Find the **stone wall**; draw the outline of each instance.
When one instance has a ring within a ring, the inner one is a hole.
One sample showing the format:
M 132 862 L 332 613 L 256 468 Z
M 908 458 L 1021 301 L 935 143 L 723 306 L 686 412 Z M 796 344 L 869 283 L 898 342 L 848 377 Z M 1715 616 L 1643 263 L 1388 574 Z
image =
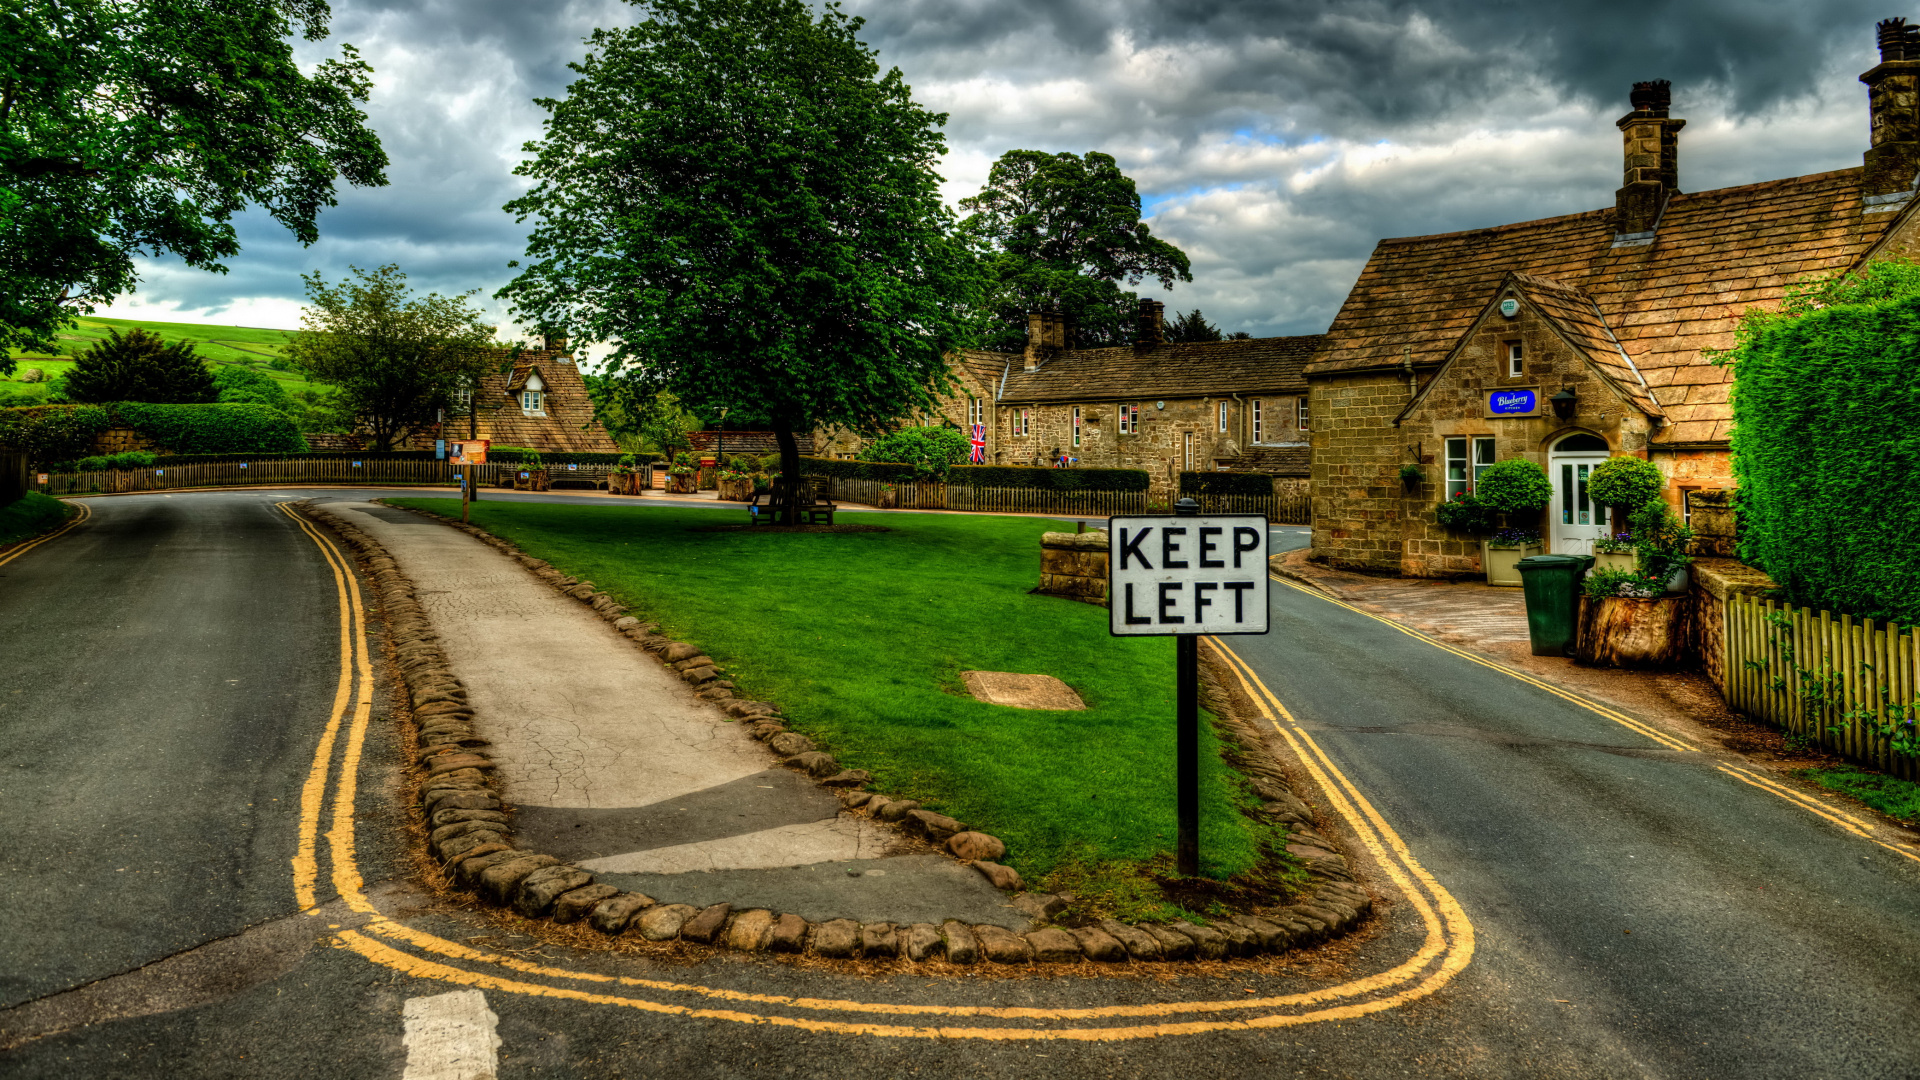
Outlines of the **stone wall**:
M 1693 554 L 1704 557 L 1731 559 L 1737 556 L 1737 521 L 1733 505 L 1735 490 L 1729 487 L 1694 489 L 1686 492 L 1689 512 L 1689 523 L 1694 533 Z
M 1390 572 L 1400 572 L 1404 547 L 1402 529 L 1407 507 L 1398 475 L 1401 464 L 1412 459 L 1391 423 L 1413 394 L 1407 376 L 1395 373 L 1374 372 L 1348 375 L 1333 375 L 1314 380 L 1310 386 L 1312 425 L 1313 548 L 1316 558 L 1338 567 Z M 1468 553 L 1463 542 L 1456 553 L 1451 547 L 1435 554 L 1460 559 Z M 1470 554 L 1477 560 L 1477 544 Z
M 108 455 L 141 450 L 161 450 L 156 444 L 134 429 L 126 427 L 111 427 L 95 435 L 90 443 L 88 456 Z
M 1106 607 L 1109 560 L 1109 535 L 1104 529 L 1083 533 L 1047 532 L 1041 536 L 1041 573 L 1037 593 L 1066 597 Z
M 1773 580 L 1763 572 L 1730 559 L 1703 558 L 1696 561 L 1691 568 L 1694 594 L 1696 645 L 1702 668 L 1724 697 L 1728 691 L 1725 633 L 1727 599 L 1734 595 L 1751 596 L 1763 594 L 1775 588 Z
M 1228 431 L 1220 432 L 1218 397 L 1145 400 L 1125 403 L 1138 407 L 1138 433 L 1120 434 L 1120 402 L 1098 402 L 996 406 L 1000 434 L 993 460 L 1002 464 L 1047 466 L 1061 456 L 1076 458 L 1083 467 L 1143 469 L 1149 473 L 1153 501 L 1169 503 L 1176 495 L 1180 471 L 1213 471 L 1218 454 L 1248 446 L 1250 402 L 1227 399 Z M 1263 438 L 1267 444 L 1305 442 L 1297 426 L 1297 396 L 1276 396 L 1263 400 Z M 1013 434 L 1021 411 L 1028 415 L 1028 434 Z M 1074 446 L 1074 408 L 1080 409 L 1080 444 Z M 1268 429 L 1266 419 L 1283 415 L 1286 422 Z

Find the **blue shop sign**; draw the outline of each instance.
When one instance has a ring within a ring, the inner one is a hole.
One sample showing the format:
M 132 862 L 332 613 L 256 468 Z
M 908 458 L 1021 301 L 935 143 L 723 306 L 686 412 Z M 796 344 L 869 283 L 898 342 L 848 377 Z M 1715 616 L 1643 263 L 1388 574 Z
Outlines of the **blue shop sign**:
M 1495 415 L 1517 415 L 1530 414 L 1537 411 L 1537 393 L 1531 389 L 1523 390 L 1496 391 L 1489 394 L 1489 411 Z

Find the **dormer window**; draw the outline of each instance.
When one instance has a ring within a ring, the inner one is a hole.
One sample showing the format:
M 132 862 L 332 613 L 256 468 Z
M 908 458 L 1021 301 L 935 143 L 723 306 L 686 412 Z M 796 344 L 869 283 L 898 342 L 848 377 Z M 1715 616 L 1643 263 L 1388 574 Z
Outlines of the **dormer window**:
M 1511 341 L 1507 343 L 1507 377 L 1519 377 L 1524 374 L 1523 351 L 1522 343 L 1517 341 Z
M 454 390 L 452 397 L 452 412 L 458 415 L 465 415 L 471 411 L 474 392 L 471 388 L 463 388 Z
M 536 371 L 528 377 L 520 394 L 522 413 L 528 416 L 544 416 L 544 382 Z

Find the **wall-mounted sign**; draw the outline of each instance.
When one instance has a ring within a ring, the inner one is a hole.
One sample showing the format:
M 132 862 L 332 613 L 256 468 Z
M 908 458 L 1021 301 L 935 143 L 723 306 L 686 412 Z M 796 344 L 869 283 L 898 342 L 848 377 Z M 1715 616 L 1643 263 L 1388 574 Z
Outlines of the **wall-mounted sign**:
M 1502 300 L 1499 306 L 1500 313 L 1505 317 L 1510 319 L 1517 316 L 1519 309 L 1519 305 L 1517 300 L 1512 298 L 1507 298 Z
M 1520 388 L 1488 391 L 1487 402 L 1488 413 L 1492 416 L 1526 416 L 1537 415 L 1539 410 L 1539 397 L 1537 388 Z

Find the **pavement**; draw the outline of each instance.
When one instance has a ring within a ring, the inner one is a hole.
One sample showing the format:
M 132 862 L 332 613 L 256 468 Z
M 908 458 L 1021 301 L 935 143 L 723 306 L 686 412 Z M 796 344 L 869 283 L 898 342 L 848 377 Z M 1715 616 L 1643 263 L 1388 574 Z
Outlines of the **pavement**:
M 1566 685 L 1404 629 L 1317 593 L 1276 583 L 1270 636 L 1229 639 L 1279 752 L 1310 776 L 1330 827 L 1348 834 L 1381 901 L 1368 933 L 1287 961 L 1158 978 L 1121 971 L 1029 977 L 977 967 L 958 977 L 881 967 L 855 972 L 730 953 L 717 958 L 590 949 L 427 894 L 396 840 L 399 761 L 379 682 L 348 695 L 371 706 L 365 722 L 329 723 L 343 674 L 341 632 L 379 648 L 378 626 L 359 630 L 320 547 L 271 504 L 305 496 L 357 502 L 382 493 L 291 490 L 95 498 L 94 520 L 0 568 L 0 808 L 9 829 L 0 847 L 0 1076 L 15 1077 L 776 1077 L 831 1071 L 863 1076 L 1094 1077 L 1197 1074 L 1219 1077 L 1913 1078 L 1920 1055 L 1920 846 L 1879 819 L 1638 710 L 1610 707 Z M 309 844 L 318 860 L 318 906 L 301 911 L 292 860 Z M 294 810 L 319 783 L 313 818 Z
M 514 806 L 519 843 L 593 871 L 595 879 L 669 903 L 730 903 L 796 913 L 817 922 L 842 917 L 903 923 L 955 918 L 1025 931 L 1030 922 L 976 871 L 941 856 L 888 859 L 901 844 L 898 832 L 843 810 L 838 798 L 805 775 L 783 768 L 748 732 L 581 604 L 567 598 L 497 550 L 419 514 L 362 501 L 333 501 L 326 508 L 378 540 L 410 579 L 454 671 L 468 688 L 477 733 L 488 739 L 503 795 Z

